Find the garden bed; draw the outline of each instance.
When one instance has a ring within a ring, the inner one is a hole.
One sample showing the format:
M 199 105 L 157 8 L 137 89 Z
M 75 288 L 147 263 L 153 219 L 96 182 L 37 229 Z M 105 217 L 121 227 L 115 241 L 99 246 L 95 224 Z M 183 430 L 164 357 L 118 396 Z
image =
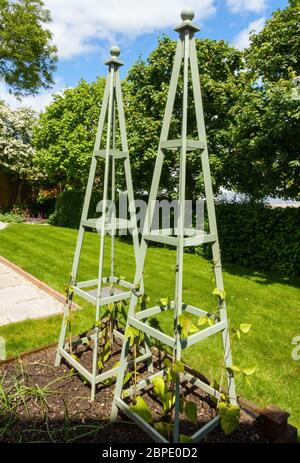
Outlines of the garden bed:
M 63 363 L 60 367 L 54 367 L 56 347 L 50 347 L 31 353 L 18 360 L 2 364 L 0 368 L 0 375 L 6 395 L 1 405 L 0 414 L 0 442 L 75 442 L 118 443 L 151 443 L 152 439 L 136 425 L 132 423 L 124 416 L 119 415 L 119 421 L 113 424 L 109 422 L 114 389 L 114 384 L 105 386 L 99 385 L 95 401 L 90 402 L 90 388 L 70 367 Z M 217 428 L 205 437 L 204 442 L 267 442 L 255 417 L 249 410 L 242 409 L 239 428 L 229 436 L 225 436 L 221 429 Z M 184 387 L 185 396 L 197 403 L 198 421 L 196 426 L 182 420 L 180 431 L 189 435 L 216 415 L 214 402 L 203 392 L 187 383 Z M 160 406 L 148 387 L 143 396 L 151 407 L 154 417 L 159 418 Z M 114 354 L 108 362 L 107 368 L 111 368 L 118 359 L 120 346 L 115 345 Z M 91 350 L 87 347 L 81 356 L 86 366 L 90 365 Z

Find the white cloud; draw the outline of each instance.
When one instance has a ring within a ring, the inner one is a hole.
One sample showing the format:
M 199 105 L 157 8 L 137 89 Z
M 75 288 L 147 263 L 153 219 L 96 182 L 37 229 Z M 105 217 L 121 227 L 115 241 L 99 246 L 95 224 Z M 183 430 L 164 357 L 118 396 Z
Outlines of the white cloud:
M 234 41 L 234 45 L 239 49 L 243 49 L 248 47 L 250 43 L 250 33 L 254 31 L 258 33 L 263 29 L 265 21 L 266 18 L 262 17 L 250 23 L 247 28 L 243 30 L 239 33 Z
M 16 99 L 13 95 L 9 93 L 7 88 L 4 83 L 0 83 L 0 100 L 4 100 L 11 108 L 15 109 L 21 107 L 29 107 L 38 112 L 42 111 L 46 106 L 50 104 L 53 98 L 53 94 L 59 93 L 66 87 L 63 83 L 62 79 L 58 77 L 53 88 L 49 90 L 45 90 L 41 91 L 38 95 L 34 96 L 28 96 L 24 97 L 20 100 Z
M 188 5 L 185 0 L 99 0 L 45 0 L 46 7 L 50 10 L 53 22 L 49 26 L 54 35 L 54 42 L 58 47 L 59 57 L 64 58 L 70 58 L 77 55 L 89 53 L 92 49 L 96 51 L 95 40 L 103 40 L 111 45 L 121 35 L 124 39 L 133 38 L 146 32 L 154 31 L 160 28 L 172 27 L 180 23 L 180 11 L 188 6 L 195 10 L 195 21 L 199 23 L 209 16 L 215 13 L 214 0 L 189 0 Z
M 264 11 L 267 6 L 268 0 L 226 0 L 226 2 L 228 6 L 233 13 L 250 12 L 260 13 L 260 12 Z

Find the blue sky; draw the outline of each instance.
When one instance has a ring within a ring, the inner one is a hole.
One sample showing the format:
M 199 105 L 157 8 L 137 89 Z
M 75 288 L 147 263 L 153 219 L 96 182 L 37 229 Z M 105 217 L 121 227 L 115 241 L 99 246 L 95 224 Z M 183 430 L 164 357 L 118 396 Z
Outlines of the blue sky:
M 61 91 L 65 88 L 75 86 L 82 77 L 91 83 L 98 75 L 106 74 L 106 68 L 103 63 L 109 55 L 109 47 L 113 44 L 118 44 L 121 49 L 121 58 L 126 65 L 121 70 L 123 78 L 126 74 L 127 70 L 141 54 L 145 59 L 156 46 L 158 35 L 165 33 L 175 39 L 179 36 L 172 30 L 180 21 L 180 10 L 185 7 L 192 7 L 195 12 L 195 22 L 202 28 L 197 37 L 226 40 L 239 48 L 247 48 L 250 29 L 260 31 L 266 19 L 270 17 L 273 11 L 279 8 L 283 8 L 288 4 L 288 0 L 83 0 L 44 0 L 47 8 L 51 11 L 53 22 L 49 27 L 54 34 L 54 42 L 58 47 L 59 59 L 54 88 L 50 91 L 42 91 L 35 97 L 27 97 L 20 103 L 9 95 L 4 85 L 0 85 L 0 97 L 5 99 L 12 107 L 28 105 L 39 111 L 51 101 L 51 96 L 53 92 Z

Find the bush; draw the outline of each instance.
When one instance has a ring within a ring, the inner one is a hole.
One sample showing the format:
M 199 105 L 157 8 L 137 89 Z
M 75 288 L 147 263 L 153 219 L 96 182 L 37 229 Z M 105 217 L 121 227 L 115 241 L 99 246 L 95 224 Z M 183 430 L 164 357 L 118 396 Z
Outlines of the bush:
M 10 212 L 8 213 L 0 213 L 0 222 L 13 223 L 21 223 L 24 221 L 24 217 L 23 216 L 16 213 Z
M 21 223 L 28 218 L 28 210 L 26 209 L 22 209 L 18 206 L 14 205 L 12 208 L 9 212 L 1 213 L 0 214 L 0 222 L 13 223 Z
M 261 270 L 277 272 L 287 275 L 300 275 L 300 208 L 272 208 L 260 203 L 219 203 L 216 207 L 218 230 L 223 262 L 234 263 Z M 206 256 L 210 258 L 210 250 L 206 246 L 205 251 Z
M 84 198 L 84 192 L 80 191 L 65 191 L 59 195 L 56 201 L 55 208 L 55 212 L 49 216 L 48 223 L 59 226 L 63 227 L 72 228 L 78 228 L 80 223 L 81 216 Z M 89 212 L 95 217 L 96 206 L 99 201 L 101 197 L 99 192 L 94 192 L 91 199 Z

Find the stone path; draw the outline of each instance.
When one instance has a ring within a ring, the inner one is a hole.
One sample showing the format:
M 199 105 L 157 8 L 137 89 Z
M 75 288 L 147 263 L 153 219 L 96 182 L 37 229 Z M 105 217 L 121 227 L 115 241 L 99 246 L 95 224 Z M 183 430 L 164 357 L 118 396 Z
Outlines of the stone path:
M 0 220 L 0 230 L 2 230 L 6 228 L 8 224 L 9 223 L 1 222 Z
M 23 321 L 27 319 L 33 319 L 40 318 L 62 313 L 63 309 L 63 304 L 46 292 L 13 270 L 8 266 L 0 262 L 0 325 L 5 325 L 14 322 Z

